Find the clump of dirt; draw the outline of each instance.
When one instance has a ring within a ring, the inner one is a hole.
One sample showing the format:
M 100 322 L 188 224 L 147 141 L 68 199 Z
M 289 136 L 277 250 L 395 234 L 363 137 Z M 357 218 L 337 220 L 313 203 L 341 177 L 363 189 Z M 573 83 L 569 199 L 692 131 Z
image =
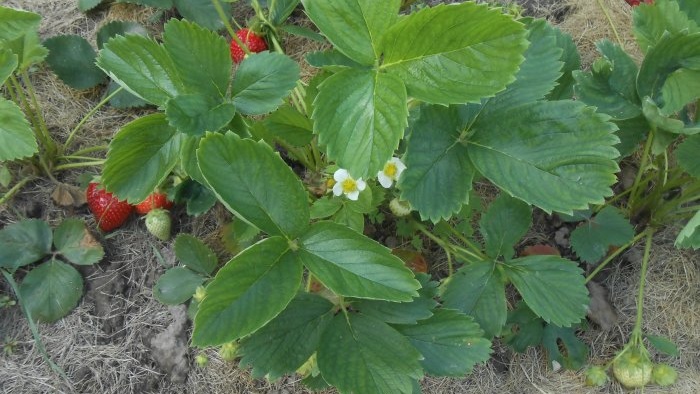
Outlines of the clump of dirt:
M 187 357 L 189 348 L 188 343 L 187 328 L 188 324 L 187 307 L 183 305 L 177 305 L 169 308 L 173 320 L 166 329 L 155 336 L 150 340 L 150 344 L 152 351 L 152 356 L 159 366 L 161 370 L 167 374 L 171 382 L 176 384 L 180 384 L 184 383 L 190 370 L 190 366 Z

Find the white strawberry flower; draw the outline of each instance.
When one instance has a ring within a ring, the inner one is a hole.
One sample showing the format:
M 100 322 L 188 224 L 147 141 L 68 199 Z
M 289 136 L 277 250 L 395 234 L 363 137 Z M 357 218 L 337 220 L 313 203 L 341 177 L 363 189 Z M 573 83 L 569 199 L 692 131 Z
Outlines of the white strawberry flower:
M 406 168 L 405 164 L 398 158 L 394 157 L 387 162 L 382 170 L 378 172 L 377 177 L 381 185 L 385 188 L 389 188 L 392 186 L 393 182 L 398 180 L 401 174 Z
M 358 200 L 360 192 L 366 188 L 366 182 L 359 178 L 356 180 L 352 178 L 347 170 L 343 169 L 338 169 L 334 174 L 335 183 L 333 187 L 333 192 L 335 196 L 339 196 L 344 193 L 349 200 Z

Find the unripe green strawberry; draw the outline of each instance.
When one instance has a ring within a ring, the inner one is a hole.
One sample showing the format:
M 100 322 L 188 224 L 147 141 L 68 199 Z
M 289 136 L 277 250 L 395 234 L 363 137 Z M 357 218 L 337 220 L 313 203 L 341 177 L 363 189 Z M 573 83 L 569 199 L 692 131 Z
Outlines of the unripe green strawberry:
M 234 341 L 223 344 L 219 350 L 219 354 L 223 360 L 228 361 L 234 361 L 237 356 L 238 347 L 238 343 Z
M 677 381 L 678 374 L 674 368 L 666 364 L 657 364 L 653 367 L 652 376 L 652 382 L 660 386 L 668 386 L 673 384 Z
M 585 384 L 588 386 L 603 386 L 607 382 L 608 378 L 607 374 L 604 368 L 600 366 L 592 366 L 585 371 L 586 379 Z
M 200 353 L 196 355 L 195 360 L 196 364 L 200 367 L 202 368 L 206 366 L 207 365 L 209 361 L 208 356 L 202 353 Z
M 650 382 L 652 374 L 653 365 L 645 351 L 637 348 L 631 348 L 623 352 L 621 356 L 617 357 L 613 363 L 613 373 L 615 377 L 621 384 L 627 388 L 639 388 L 643 387 Z
M 169 211 L 162 209 L 153 209 L 146 215 L 145 222 L 146 227 L 150 233 L 154 235 L 157 238 L 163 241 L 167 241 L 170 237 L 171 227 L 171 220 Z
M 389 206 L 392 212 L 395 216 L 400 217 L 407 216 L 411 211 L 411 207 L 409 203 L 405 201 L 402 201 L 396 198 L 395 198 L 390 201 Z

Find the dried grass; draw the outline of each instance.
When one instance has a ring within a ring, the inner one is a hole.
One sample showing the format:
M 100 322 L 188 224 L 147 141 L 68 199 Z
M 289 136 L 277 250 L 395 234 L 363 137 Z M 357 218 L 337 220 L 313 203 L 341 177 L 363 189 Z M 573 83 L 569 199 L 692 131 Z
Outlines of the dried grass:
M 51 371 L 39 354 L 25 321 L 18 308 L 0 310 L 0 340 L 15 339 L 18 345 L 13 355 L 0 357 L 0 393 L 17 393 L 306 393 L 295 377 L 286 377 L 275 383 L 252 378 L 248 372 L 222 360 L 214 350 L 205 351 L 211 361 L 206 368 L 192 367 L 184 385 L 171 383 L 150 358 L 149 338 L 165 329 L 172 319 L 167 308 L 154 300 L 151 291 L 154 281 L 162 271 L 152 247 L 162 245 L 147 236 L 140 221 L 132 220 L 126 228 L 103 240 L 108 256 L 96 271 L 89 274 L 88 282 L 100 277 L 117 278 L 125 283 L 123 292 L 111 293 L 107 287 L 94 290 L 105 292 L 114 306 L 109 315 L 96 316 L 94 299 L 86 298 L 72 314 L 52 325 L 40 325 L 40 331 L 50 357 L 67 372 L 71 382 L 64 382 Z M 681 348 L 681 356 L 676 358 L 654 357 L 676 367 L 680 373 L 679 382 L 670 389 L 647 387 L 645 393 L 700 393 L 700 282 L 698 253 L 676 251 L 672 246 L 674 231 L 667 230 L 656 236 L 645 297 L 645 331 L 651 334 L 666 335 Z M 493 359 L 463 379 L 427 378 L 422 383 L 425 393 L 625 393 L 618 384 L 612 383 L 601 389 L 586 388 L 580 371 L 551 371 L 541 349 L 531 349 L 525 354 L 514 354 L 503 347 L 495 346 Z M 139 7 L 117 4 L 87 17 L 78 11 L 73 0 L 10 0 L 4 4 L 35 11 L 44 15 L 40 31 L 43 37 L 66 33 L 80 34 L 93 42 L 96 29 L 106 20 L 127 19 L 147 23 L 154 14 Z M 591 345 L 591 361 L 603 362 L 609 359 L 625 341 L 634 323 L 635 298 L 639 274 L 639 265 L 630 264 L 613 271 L 605 283 L 622 318 L 613 332 L 592 329 L 584 334 L 584 340 Z M 100 98 L 100 91 L 76 92 L 66 87 L 47 70 L 41 69 L 32 75 L 51 130 L 63 141 L 78 121 Z M 580 49 L 584 66 L 597 57 L 593 43 L 604 37 L 613 37 L 609 24 L 594 0 L 568 0 L 564 2 L 538 0 L 528 2 L 530 11 L 542 15 L 556 15 L 567 6 L 573 10 L 558 26 L 573 36 Z M 94 227 L 94 222 L 84 207 L 72 213 L 54 206 L 49 197 L 53 184 L 42 180 L 33 183 L 15 198 L 11 207 L 0 207 L 0 223 L 7 224 L 16 221 L 37 204 L 42 207 L 40 216 L 55 225 L 64 217 L 80 214 Z M 105 108 L 88 121 L 77 142 L 80 147 L 106 143 L 124 123 L 143 115 L 144 111 L 121 111 Z M 184 218 L 178 229 L 210 240 L 227 216 L 223 211 L 193 219 Z M 605 3 L 627 49 L 635 48 L 629 29 L 630 13 L 622 0 L 601 0 Z M 290 36 L 285 43 L 298 61 L 305 52 L 322 48 L 316 43 Z M 124 319 L 112 333 L 102 330 L 115 319 Z M 79 173 L 65 173 L 64 180 L 72 182 Z M 304 77 L 309 78 L 313 70 L 304 67 Z

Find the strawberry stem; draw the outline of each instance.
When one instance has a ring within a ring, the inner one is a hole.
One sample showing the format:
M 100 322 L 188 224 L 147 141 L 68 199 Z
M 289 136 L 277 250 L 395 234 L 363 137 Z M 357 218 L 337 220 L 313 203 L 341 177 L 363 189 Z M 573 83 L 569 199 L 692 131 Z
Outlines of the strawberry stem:
M 123 90 L 125 89 L 121 86 L 113 92 L 107 96 L 93 107 L 80 121 L 73 129 L 70 133 L 63 146 L 64 153 L 69 147 L 72 141 L 76 134 L 87 121 L 93 115 L 102 107 L 107 103 L 115 96 Z

